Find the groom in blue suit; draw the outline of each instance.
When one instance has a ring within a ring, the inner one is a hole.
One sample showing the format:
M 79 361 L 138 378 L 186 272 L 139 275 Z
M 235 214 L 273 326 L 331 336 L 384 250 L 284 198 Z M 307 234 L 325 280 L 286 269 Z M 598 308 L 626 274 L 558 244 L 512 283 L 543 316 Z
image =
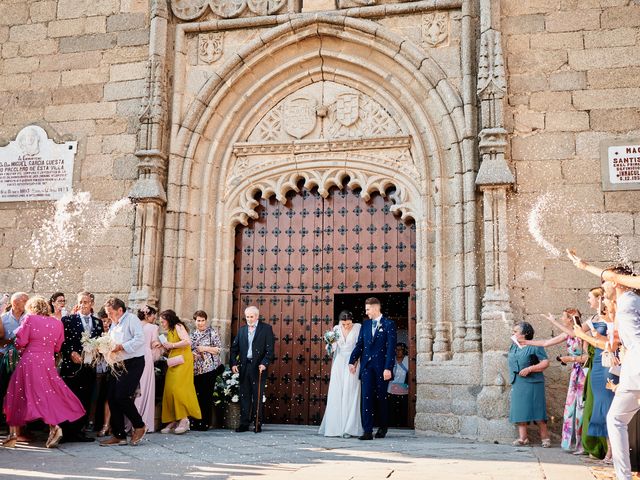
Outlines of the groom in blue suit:
M 365 313 L 369 319 L 364 321 L 356 344 L 349 361 L 349 369 L 352 375 L 356 373 L 356 361 L 361 360 L 360 369 L 361 391 L 362 398 L 361 405 L 361 413 L 364 433 L 359 439 L 364 440 L 373 440 L 374 411 L 377 413 L 379 427 L 375 437 L 384 438 L 387 432 L 388 418 L 387 393 L 388 384 L 391 379 L 395 359 L 396 331 L 395 323 L 381 314 L 381 305 L 379 299 L 371 297 L 365 301 Z

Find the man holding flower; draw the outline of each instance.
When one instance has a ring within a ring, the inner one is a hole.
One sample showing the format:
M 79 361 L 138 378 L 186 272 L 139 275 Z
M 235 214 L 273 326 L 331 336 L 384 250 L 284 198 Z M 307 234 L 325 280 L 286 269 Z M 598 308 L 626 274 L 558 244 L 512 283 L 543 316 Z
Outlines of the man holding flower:
M 146 433 L 146 426 L 134 403 L 134 394 L 137 388 L 144 369 L 145 339 L 142 325 L 138 317 L 126 311 L 126 306 L 122 300 L 112 296 L 106 302 L 104 308 L 111 322 L 109 333 L 114 345 L 110 354 L 117 355 L 122 362 L 122 366 L 114 365 L 109 379 L 108 394 L 108 401 L 111 412 L 111 428 L 113 436 L 99 443 L 103 446 L 127 445 L 124 417 L 128 418 L 133 426 L 133 430 L 130 445 L 137 446 Z
M 96 380 L 95 368 L 91 364 L 83 362 L 83 350 L 82 341 L 83 335 L 90 338 L 98 338 L 103 334 L 102 322 L 93 315 L 94 295 L 86 290 L 77 294 L 77 313 L 66 316 L 61 319 L 64 329 L 64 342 L 61 349 L 62 360 L 60 374 L 66 384 L 81 402 L 86 412 L 91 411 L 91 399 Z M 87 437 L 82 431 L 87 415 L 72 423 L 66 422 L 62 424 L 64 442 L 90 442 L 95 440 L 91 437 Z

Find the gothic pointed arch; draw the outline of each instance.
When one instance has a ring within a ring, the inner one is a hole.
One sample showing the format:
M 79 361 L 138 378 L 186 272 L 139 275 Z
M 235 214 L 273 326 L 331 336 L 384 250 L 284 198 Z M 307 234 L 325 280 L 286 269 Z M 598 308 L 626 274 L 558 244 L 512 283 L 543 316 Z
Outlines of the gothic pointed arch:
M 467 125 L 461 98 L 437 63 L 417 46 L 369 20 L 320 14 L 288 21 L 265 31 L 241 48 L 217 73 L 211 75 L 193 98 L 175 95 L 168 189 L 163 300 L 179 309 L 205 305 L 222 321 L 231 319 L 234 227 L 255 215 L 254 197 L 258 193 L 282 198 L 302 180 L 306 188 L 317 187 L 322 194 L 349 176 L 350 186 L 357 186 L 364 195 L 394 188 L 393 209 L 416 222 L 418 255 L 425 260 L 417 266 L 418 351 L 428 358 L 439 348 L 446 356 L 454 322 L 464 326 L 466 304 L 464 295 L 443 295 L 445 290 L 475 276 L 475 258 L 464 250 L 462 239 L 475 236 L 474 206 L 468 204 L 474 188 L 466 177 L 475 170 L 472 152 L 466 152 Z M 176 42 L 176 71 L 181 71 L 187 55 L 180 37 Z

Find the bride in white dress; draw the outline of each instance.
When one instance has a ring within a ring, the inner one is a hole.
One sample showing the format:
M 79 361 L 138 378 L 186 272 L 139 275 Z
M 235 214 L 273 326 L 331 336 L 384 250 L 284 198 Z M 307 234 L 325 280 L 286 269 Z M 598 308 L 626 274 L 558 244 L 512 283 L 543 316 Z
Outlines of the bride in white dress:
M 359 335 L 361 324 L 353 324 L 353 317 L 350 311 L 342 311 L 339 316 L 340 323 L 333 328 L 340 336 L 334 345 L 333 362 L 332 366 L 325 413 L 318 433 L 325 436 L 332 437 L 342 436 L 347 437 L 352 436 L 356 437 L 363 434 L 360 408 L 361 400 L 361 387 L 358 370 L 355 375 L 349 373 L 349 360 Z

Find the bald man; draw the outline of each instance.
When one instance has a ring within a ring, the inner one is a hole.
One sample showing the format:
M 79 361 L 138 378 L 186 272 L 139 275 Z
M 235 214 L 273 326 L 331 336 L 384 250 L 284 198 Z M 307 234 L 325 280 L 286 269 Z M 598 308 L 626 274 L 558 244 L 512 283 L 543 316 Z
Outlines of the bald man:
M 15 332 L 20 325 L 25 315 L 25 304 L 29 298 L 28 294 L 21 292 L 16 292 L 10 297 L 11 309 L 1 316 L 2 322 L 2 327 L 0 331 L 0 360 L 8 353 L 9 345 L 15 340 Z M 12 372 L 8 372 L 0 367 L 0 406 L 3 405 L 3 401 L 7 391 L 10 378 Z

